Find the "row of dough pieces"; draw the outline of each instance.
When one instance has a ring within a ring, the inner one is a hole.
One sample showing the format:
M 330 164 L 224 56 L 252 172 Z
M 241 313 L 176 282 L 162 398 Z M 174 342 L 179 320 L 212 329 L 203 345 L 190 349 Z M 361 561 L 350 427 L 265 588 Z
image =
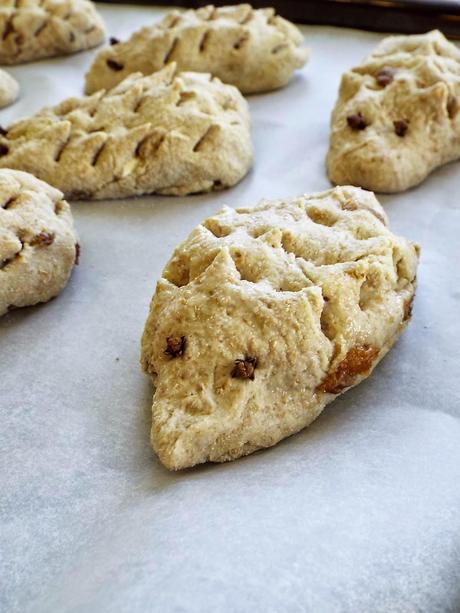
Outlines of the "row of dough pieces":
M 92 94 L 84 98 L 67 100 L 52 109 L 45 109 L 28 119 L 16 122 L 0 133 L 0 166 L 28 171 L 61 190 L 68 199 L 98 199 L 154 193 L 181 195 L 229 187 L 245 176 L 251 166 L 253 154 L 248 105 L 235 85 L 245 92 L 271 90 L 286 84 L 295 69 L 305 63 L 308 51 L 300 46 L 304 39 L 296 27 L 275 14 L 273 9 L 253 10 L 248 4 L 216 9 L 212 6 L 184 12 L 173 11 L 158 24 L 135 33 L 126 44 L 112 39 L 112 45 L 99 54 L 87 76 L 86 91 Z M 27 32 L 41 51 L 40 38 L 58 33 L 63 21 L 67 28 L 79 10 L 85 11 L 86 21 L 78 25 L 92 34 L 92 40 L 79 39 L 81 48 L 95 43 L 95 30 L 103 37 L 103 29 L 93 5 L 85 0 L 15 4 L 4 17 L 3 44 L 11 39 L 23 41 L 21 49 L 10 47 L 11 56 L 0 52 L 0 59 L 30 59 L 33 55 L 25 51 Z M 43 15 L 34 29 L 31 14 Z M 111 56 L 125 52 L 123 63 Z M 47 26 L 39 25 L 48 10 Z M 70 40 L 67 34 L 61 38 L 64 42 Z M 72 30 L 74 47 L 77 36 Z M 87 16 L 92 15 L 91 28 Z M 47 44 L 49 54 L 53 45 Z
M 340 187 L 321 194 L 261 204 L 251 209 L 227 209 L 200 224 L 174 253 L 155 291 L 142 342 L 142 365 L 157 383 L 153 405 L 152 444 L 164 465 L 175 470 L 202 462 L 229 460 L 273 444 L 309 424 L 333 398 L 369 375 L 409 322 L 414 291 L 419 247 L 387 230 L 385 213 L 372 194 L 353 187 Z M 97 198 L 155 192 L 182 193 L 220 188 L 235 183 L 250 168 L 251 148 L 247 105 L 238 90 L 209 75 L 179 72 L 172 63 L 150 76 L 131 75 L 111 89 L 80 99 L 71 99 L 10 127 L 2 137 L 0 153 L 9 166 L 32 171 L 75 198 Z M 61 192 L 31 175 L 16 170 L 0 169 L 0 315 L 10 308 L 48 300 L 63 288 L 80 253 L 68 205 Z M 338 106 L 344 105 L 340 136 L 349 158 L 365 147 L 358 139 L 372 135 L 377 147 L 376 129 L 404 144 L 416 129 L 417 108 L 403 105 L 398 93 L 412 87 L 411 71 L 419 76 L 415 85 L 431 98 L 431 118 L 436 102 L 455 126 L 456 98 L 449 82 L 447 97 L 439 85 L 448 86 L 445 75 L 430 86 L 428 82 L 452 48 L 438 32 L 420 37 L 399 37 L 398 50 L 383 54 L 384 62 L 343 79 Z M 399 99 L 385 117 L 389 125 L 380 125 L 380 117 L 371 114 L 387 100 Z M 403 63 L 415 48 L 419 62 L 409 70 Z M 211 352 L 208 323 L 212 318 L 217 346 Z M 79 184 L 66 184 L 66 174 L 79 174 Z M 153 184 L 148 173 L 162 177 L 162 184 Z M 37 168 L 37 151 L 48 151 Z M 112 73 L 122 72 L 112 61 Z M 71 165 L 78 173 L 65 172 Z M 387 60 L 395 52 L 399 60 Z M 161 126 L 153 121 L 161 114 Z
M 175 61 L 180 71 L 208 72 L 225 82 L 236 86 L 243 93 L 269 91 L 286 85 L 295 69 L 303 66 L 307 59 L 307 50 L 301 46 L 303 38 L 296 26 L 276 15 L 273 8 L 254 10 L 249 4 L 217 8 L 210 6 L 181 13 L 175 9 L 158 23 L 134 33 L 126 43 L 110 38 L 111 46 L 99 53 L 86 78 L 86 93 L 90 94 L 101 89 L 110 89 L 131 73 L 138 72 L 148 75 L 164 67 L 168 62 Z M 88 49 L 102 43 L 105 35 L 104 24 L 93 3 L 86 0 L 28 0 L 21 2 L 10 2 L 0 8 L 0 64 L 15 64 Z M 6 81 L 0 89 L 4 92 L 4 104 L 14 99 L 12 80 Z
M 326 192 L 276 201 L 265 201 L 252 208 L 226 209 L 201 223 L 175 251 L 157 285 L 143 335 L 141 361 L 144 370 L 153 378 L 156 388 L 153 399 L 152 444 L 164 466 L 176 470 L 207 461 L 228 461 L 274 444 L 311 423 L 334 398 L 367 377 L 397 339 L 410 320 L 419 251 L 417 244 L 389 232 L 385 213 L 373 194 L 355 187 L 337 187 Z M 0 169 L 0 315 L 12 308 L 45 301 L 56 295 L 66 283 L 80 252 L 69 208 L 60 191 L 22 171 Z
M 240 94 L 267 91 L 286 85 L 295 69 L 304 65 L 308 57 L 300 30 L 268 9 L 253 10 L 249 5 L 170 12 L 160 23 L 140 29 L 125 43 L 111 38 L 111 45 L 98 53 L 86 77 L 86 98 L 71 99 L 2 130 L 0 141 L 0 166 L 26 170 L 62 190 L 68 199 L 99 199 L 153 193 L 181 195 L 234 186 L 249 170 L 252 159 L 248 105 Z M 357 185 L 374 191 L 393 192 L 404 190 L 422 181 L 436 167 L 459 157 L 460 51 L 437 30 L 424 35 L 390 37 L 383 40 L 364 62 L 343 75 L 338 100 L 333 112 L 327 168 L 332 183 Z M 99 45 L 105 35 L 101 19 L 89 0 L 30 0 L 0 9 L 0 28 L 3 20 L 3 37 L 0 43 L 0 61 L 13 63 Z M 67 171 L 78 162 L 78 173 Z

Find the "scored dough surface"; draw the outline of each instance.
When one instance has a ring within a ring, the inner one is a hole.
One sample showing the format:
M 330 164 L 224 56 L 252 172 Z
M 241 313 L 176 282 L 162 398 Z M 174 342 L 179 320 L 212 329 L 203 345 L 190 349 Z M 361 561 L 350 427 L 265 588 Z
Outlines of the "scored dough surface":
M 254 208 L 226 209 L 199 225 L 174 252 L 155 290 L 142 340 L 141 364 L 157 385 L 153 400 L 152 444 L 163 464 L 171 469 L 182 469 L 202 462 L 231 460 L 269 446 L 309 425 L 335 396 L 366 377 L 399 336 L 409 320 L 415 289 L 418 247 L 406 239 L 395 236 L 387 229 L 385 213 L 372 193 L 351 187 L 343 187 L 314 195 L 285 200 L 262 202 Z
M 307 61 L 308 51 L 302 47 L 303 37 L 297 27 L 275 14 L 274 8 L 254 10 L 248 3 L 234 6 L 220 7 L 209 6 L 183 12 L 175 10 L 170 13 L 159 23 L 141 29 L 125 42 L 118 42 L 100 51 L 86 76 L 86 92 L 91 93 L 99 89 L 112 87 L 132 72 L 153 73 L 169 62 L 176 62 L 179 69 L 185 71 L 208 72 L 225 82 L 234 85 L 244 94 L 273 90 L 286 85 L 295 70 L 302 67 Z
M 0 166 L 28 171 L 58 188 L 70 199 L 93 199 L 116 198 L 153 193 L 179 195 L 225 188 L 234 185 L 248 172 L 252 162 L 252 148 L 248 105 L 237 89 L 205 74 L 191 73 L 175 73 L 175 64 L 170 64 L 161 71 L 146 77 L 135 73 L 107 93 L 103 90 L 84 98 L 71 98 L 52 108 L 46 108 L 29 118 L 12 124 L 5 135 L 0 135 Z
M 16 64 L 56 56 L 68 54 L 91 48 L 102 43 L 105 35 L 104 24 L 93 3 L 88 0 L 3 0 L 0 6 L 0 64 Z
M 47 301 L 56 296 L 66 285 L 79 254 L 78 238 L 74 229 L 71 211 L 61 192 L 27 173 L 0 168 L 0 316 L 13 308 L 28 306 Z
M 330 145 L 327 160 L 328 175 L 333 183 L 357 185 L 377 192 L 399 192 L 418 184 L 437 167 L 460 157 L 460 51 L 437 30 L 423 35 L 392 36 L 383 40 L 363 63 L 343 75 L 337 102 L 332 115 Z

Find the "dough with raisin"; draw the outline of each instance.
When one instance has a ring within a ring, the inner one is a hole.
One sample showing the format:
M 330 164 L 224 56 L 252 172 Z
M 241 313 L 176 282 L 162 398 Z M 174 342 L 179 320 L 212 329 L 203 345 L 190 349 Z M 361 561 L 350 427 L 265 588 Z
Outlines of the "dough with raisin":
M 364 62 L 343 75 L 338 100 L 332 115 L 330 146 L 327 159 L 328 174 L 332 182 L 338 184 L 351 184 L 380 192 L 400 192 L 418 184 L 437 167 L 460 157 L 460 51 L 437 30 L 423 35 L 393 36 L 384 39 Z
M 205 74 L 191 73 L 176 73 L 174 63 L 157 73 L 146 77 L 138 73 L 130 76 L 110 91 L 102 90 L 91 96 L 66 100 L 55 107 L 44 109 L 32 117 L 12 124 L 5 135 L 0 135 L 0 166 L 28 171 L 62 191 L 68 199 L 97 199 L 116 198 L 153 193 L 179 195 L 220 189 L 234 185 L 247 173 L 252 162 L 252 150 L 248 105 L 237 89 Z
M 157 24 L 143 28 L 132 35 L 127 42 L 119 42 L 100 51 L 86 76 L 86 92 L 91 93 L 102 87 L 107 88 L 113 87 L 130 73 L 139 71 L 147 75 L 160 69 L 170 61 L 176 62 L 180 70 L 203 72 L 208 72 L 225 82 L 236 86 L 245 94 L 269 91 L 286 85 L 297 68 L 301 68 L 307 62 L 308 52 L 302 45 L 303 37 L 297 27 L 275 14 L 274 8 L 254 10 L 249 4 L 222 7 L 206 6 L 197 10 L 173 11 Z
M 17 64 L 44 58 L 68 54 L 91 48 L 103 42 L 105 34 L 104 24 L 93 3 L 88 0 L 30 0 L 18 2 L 17 0 L 4 0 L 0 7 L 0 64 Z
M 153 399 L 152 444 L 162 463 L 170 469 L 181 469 L 208 461 L 224 462 L 272 445 L 310 424 L 336 396 L 366 378 L 408 324 L 415 290 L 418 246 L 388 230 L 386 215 L 373 194 L 354 187 L 340 187 L 322 193 L 277 201 L 264 201 L 253 208 L 226 209 L 199 225 L 174 253 L 156 287 L 142 339 L 141 364 L 153 378 L 156 388 Z
M 47 301 L 58 295 L 65 286 L 79 255 L 78 237 L 74 229 L 71 211 L 61 192 L 27 173 L 0 168 L 0 316 L 13 308 L 28 306 Z
M 11 75 L 5 71 L 0 69 L 0 108 L 8 106 L 14 102 L 18 98 L 19 92 L 19 85 L 15 79 Z

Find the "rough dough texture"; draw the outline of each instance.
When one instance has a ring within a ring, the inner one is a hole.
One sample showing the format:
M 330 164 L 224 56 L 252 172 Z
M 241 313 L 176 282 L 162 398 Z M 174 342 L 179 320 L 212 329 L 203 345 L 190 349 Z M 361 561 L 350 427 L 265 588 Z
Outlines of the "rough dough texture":
M 221 189 L 237 183 L 248 171 L 252 162 L 252 151 L 248 105 L 237 89 L 205 74 L 189 73 L 175 74 L 175 65 L 171 64 L 163 70 L 147 77 L 134 73 L 110 92 L 100 91 L 90 97 L 68 99 L 53 108 L 44 109 L 32 117 L 12 124 L 5 135 L 0 135 L 0 166 L 28 171 L 58 188 L 70 199 L 102 199 L 154 193 L 178 195 Z
M 0 64 L 16 64 L 43 58 L 73 53 L 99 45 L 103 42 L 105 33 L 103 22 L 93 3 L 87 0 L 2 0 L 0 8 Z
M 0 69 L 0 108 L 7 106 L 13 103 L 17 98 L 19 94 L 19 86 L 17 82 L 10 74 L 5 71 Z
M 176 250 L 157 285 L 143 335 L 141 360 L 144 370 L 153 376 L 156 387 L 153 402 L 152 444 L 164 465 L 170 469 L 180 469 L 208 461 L 228 461 L 269 446 L 309 425 L 335 396 L 366 378 L 409 322 L 414 291 L 419 247 L 392 234 L 386 226 L 386 215 L 372 193 L 351 187 L 341 187 L 323 193 L 286 200 L 262 202 L 253 209 L 226 209 L 200 224 Z
M 18 171 L 2 169 L 0 173 L 0 316 L 13 308 L 27 306 L 47 301 L 59 294 L 66 284 L 79 254 L 78 238 L 73 227 L 73 221 L 69 205 L 63 199 L 62 193 L 29 174 Z
M 133 34 L 127 42 L 120 42 L 104 49 L 98 55 L 86 77 L 86 92 L 91 93 L 102 87 L 111 88 L 132 72 L 139 71 L 146 75 L 156 71 L 171 61 L 175 61 L 180 70 L 208 72 L 225 82 L 234 85 L 246 94 L 272 90 L 286 85 L 296 68 L 301 68 L 307 61 L 308 51 L 301 47 L 303 37 L 296 26 L 276 15 L 273 8 L 254 10 L 248 3 L 240 5 L 216 8 L 212 6 L 181 12 L 174 10 L 159 23 L 149 27 L 145 27 Z
M 460 156 L 460 51 L 437 30 L 423 35 L 394 36 L 384 39 L 364 62 L 343 75 L 338 100 L 332 115 L 332 129 L 327 164 L 330 180 L 337 184 L 351 184 L 381 192 L 399 192 L 419 183 L 435 168 Z

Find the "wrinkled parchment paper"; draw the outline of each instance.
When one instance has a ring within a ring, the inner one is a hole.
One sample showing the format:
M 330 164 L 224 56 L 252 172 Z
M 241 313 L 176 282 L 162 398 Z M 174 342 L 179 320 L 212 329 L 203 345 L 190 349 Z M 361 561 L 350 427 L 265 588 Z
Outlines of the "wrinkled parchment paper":
M 333 403 L 310 428 L 269 450 L 226 465 L 210 465 L 173 475 L 160 466 L 149 447 L 151 384 L 138 367 L 139 341 L 154 285 L 175 245 L 201 220 L 224 205 L 251 205 L 262 199 L 328 189 L 324 168 L 329 119 L 342 71 L 358 62 L 382 37 L 376 34 L 319 27 L 304 27 L 305 38 L 312 51 L 311 62 L 285 90 L 250 98 L 256 154 L 255 169 L 236 188 L 214 195 L 179 198 L 154 197 L 99 203 L 76 203 L 73 208 L 82 246 L 81 261 L 63 295 L 46 305 L 12 312 L 0 320 L 0 449 L 0 611 L 11 613 L 277 612 L 282 613 L 456 613 L 460 612 L 460 407 L 459 384 L 460 299 L 460 164 L 445 166 L 409 193 L 382 198 L 394 229 L 423 245 L 413 322 L 371 378 Z M 23 89 L 19 103 L 0 113 L 2 125 L 70 95 L 81 95 L 84 73 L 95 51 L 12 68 Z M 110 35 L 125 39 L 131 31 L 158 18 L 161 9 L 101 5 Z

